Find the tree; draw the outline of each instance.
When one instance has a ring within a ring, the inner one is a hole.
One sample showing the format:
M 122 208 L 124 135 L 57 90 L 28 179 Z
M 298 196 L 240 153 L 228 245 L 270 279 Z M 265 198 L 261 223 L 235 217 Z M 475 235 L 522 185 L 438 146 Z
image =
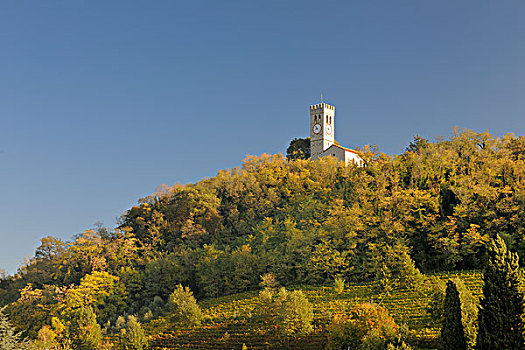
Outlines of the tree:
M 410 152 L 419 153 L 429 144 L 429 141 L 424 138 L 418 135 L 415 135 L 413 141 L 408 144 L 410 145 L 406 148 L 406 152 Z
M 64 325 L 56 316 L 51 319 L 51 326 L 45 325 L 39 330 L 37 338 L 32 344 L 31 349 L 38 350 L 71 350 L 71 342 L 67 334 L 66 329 Z
M 121 329 L 120 344 L 120 348 L 123 350 L 142 350 L 146 348 L 148 343 L 145 333 L 140 324 L 137 320 L 135 316 L 132 315 L 128 317 L 128 325 L 126 329 Z
M 189 287 L 184 287 L 179 284 L 169 298 L 172 313 L 175 319 L 182 322 L 183 324 L 191 326 L 200 326 L 203 316 L 200 308 L 197 303 L 192 291 L 191 291 Z
M 14 328 L 9 321 L 8 317 L 4 313 L 5 307 L 0 308 L 0 350 L 18 350 L 25 349 L 26 347 L 25 341 L 22 340 L 20 334 L 16 332 Z
M 81 280 L 80 285 L 69 289 L 65 292 L 65 301 L 64 305 L 65 309 L 74 310 L 84 307 L 88 307 L 95 312 L 96 317 L 101 324 L 108 320 L 121 309 L 125 307 L 124 301 L 126 296 L 126 292 L 121 283 L 119 283 L 119 278 L 104 271 L 94 271 L 93 273 L 85 275 Z
M 165 301 L 168 299 L 174 288 L 180 283 L 187 283 L 188 279 L 183 267 L 180 262 L 180 258 L 175 254 L 167 254 L 150 261 L 149 261 L 144 270 L 143 277 L 143 294 L 146 300 L 150 300 L 157 296 L 161 297 Z
M 64 335 L 57 331 L 57 329 L 52 329 L 55 328 L 45 325 L 39 330 L 37 339 L 32 343 L 31 350 L 71 350 L 69 339 L 65 338 Z
M 480 350 L 524 349 L 525 345 L 524 333 L 525 329 L 523 320 L 524 310 L 524 294 L 522 290 L 522 277 L 519 267 L 519 260 L 518 255 L 507 250 L 507 246 L 498 234 L 490 243 L 487 250 L 488 259 L 484 272 L 484 277 L 483 297 L 480 303 L 480 308 L 478 316 L 479 329 L 476 348 Z
M 470 350 L 474 349 L 476 344 L 478 307 L 478 300 L 459 277 L 451 279 L 454 284 L 459 294 L 459 298 L 461 307 L 462 323 L 467 349 Z M 436 277 L 432 277 L 427 279 L 427 287 L 429 291 L 434 291 L 431 296 L 431 300 L 426 310 L 434 323 L 439 324 L 443 324 L 446 305 L 445 306 L 446 284 Z
M 279 312 L 279 319 L 281 326 L 281 333 L 286 336 L 300 336 L 310 334 L 313 330 L 312 322 L 313 320 L 313 311 L 312 306 L 301 290 L 297 290 L 288 293 L 284 293 L 284 300 L 282 301 L 281 308 Z
M 296 138 L 291 141 L 289 146 L 286 151 L 286 157 L 288 160 L 301 159 L 309 159 L 311 155 L 310 152 L 310 138 Z
M 79 350 L 97 350 L 102 343 L 102 333 L 100 325 L 97 323 L 96 316 L 91 307 L 82 307 L 79 309 L 73 310 L 70 315 L 71 319 L 69 330 L 69 335 L 70 335 L 73 348 Z
M 454 282 L 450 280 L 448 280 L 447 285 L 444 303 L 444 309 L 443 322 L 440 337 L 441 349 L 446 350 L 466 350 L 466 342 L 462 320 L 462 314 L 460 298 L 458 290 Z

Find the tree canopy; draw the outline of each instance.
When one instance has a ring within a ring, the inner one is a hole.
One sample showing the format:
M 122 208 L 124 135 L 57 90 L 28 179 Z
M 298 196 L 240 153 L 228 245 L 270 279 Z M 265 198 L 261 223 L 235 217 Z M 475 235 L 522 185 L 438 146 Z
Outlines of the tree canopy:
M 484 245 L 498 234 L 508 242 L 509 248 L 521 255 L 525 254 L 525 138 L 508 135 L 501 137 L 455 128 L 450 138 L 433 142 L 417 136 L 401 155 L 386 155 L 372 146 L 359 150 L 366 166 L 346 166 L 331 157 L 314 160 L 274 155 L 248 156 L 240 167 L 219 171 L 217 175 L 192 184 L 167 186 L 145 198 L 124 213 L 116 228 L 87 230 L 68 242 L 52 237 L 44 237 L 33 258 L 14 275 L 0 277 L 0 303 L 6 306 L 12 323 L 35 339 L 39 330 L 54 318 L 67 323 L 68 316 L 84 304 L 91 310 L 98 323 L 114 325 L 120 315 L 157 316 L 166 311 L 170 295 L 179 284 L 190 287 L 196 298 L 215 297 L 259 288 L 259 276 L 271 273 L 279 285 L 332 284 L 337 277 L 348 282 L 377 281 L 387 291 L 392 279 L 411 286 L 418 281 L 420 272 L 484 268 Z

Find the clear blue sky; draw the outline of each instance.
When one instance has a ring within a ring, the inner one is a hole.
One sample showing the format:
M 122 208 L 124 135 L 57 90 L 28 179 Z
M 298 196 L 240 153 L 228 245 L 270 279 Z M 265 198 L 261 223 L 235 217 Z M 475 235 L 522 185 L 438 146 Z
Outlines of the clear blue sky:
M 326 101 L 336 105 L 336 136 L 340 143 L 351 148 L 376 143 L 382 151 L 392 154 L 401 152 L 416 134 L 432 139 L 439 135 L 448 136 L 454 125 L 500 135 L 510 132 L 525 135 L 525 1 L 402 1 L 247 1 L 111 1 L 3 1 L 0 7 L 0 266 L 12 274 L 25 257 L 32 256 L 41 236 L 52 235 L 67 239 L 99 222 L 112 228 L 115 218 L 161 184 L 187 183 L 215 175 L 218 170 L 238 166 L 246 154 L 283 153 L 291 139 L 309 135 L 308 105 L 318 102 L 322 92 Z

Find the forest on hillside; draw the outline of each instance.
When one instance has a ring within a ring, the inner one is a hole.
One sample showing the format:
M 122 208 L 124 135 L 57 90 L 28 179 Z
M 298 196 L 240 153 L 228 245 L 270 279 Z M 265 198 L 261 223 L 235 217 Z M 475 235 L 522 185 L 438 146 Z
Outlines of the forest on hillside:
M 333 159 L 287 159 L 280 154 L 247 157 L 239 168 L 219 171 L 217 175 L 192 184 L 165 186 L 122 214 L 118 227 L 87 230 L 68 242 L 52 237 L 44 237 L 33 258 L 13 276 L 2 276 L 0 280 L 0 302 L 13 325 L 29 338 L 36 338 L 39 330 L 56 322 L 71 323 L 80 307 L 89 307 L 93 318 L 110 334 L 119 330 L 119 318 L 133 314 L 143 322 L 166 314 L 170 296 L 179 284 L 189 287 L 198 300 L 258 289 L 262 275 L 272 274 L 282 286 L 331 284 L 337 278 L 350 282 L 410 280 L 420 272 L 431 272 L 482 269 L 486 243 L 497 235 L 501 236 L 509 248 L 523 258 L 525 253 L 525 137 L 499 136 L 455 128 L 450 138 L 431 141 L 416 136 L 402 154 L 392 156 L 379 152 L 376 147 L 366 147 L 360 151 L 366 166 L 345 166 Z

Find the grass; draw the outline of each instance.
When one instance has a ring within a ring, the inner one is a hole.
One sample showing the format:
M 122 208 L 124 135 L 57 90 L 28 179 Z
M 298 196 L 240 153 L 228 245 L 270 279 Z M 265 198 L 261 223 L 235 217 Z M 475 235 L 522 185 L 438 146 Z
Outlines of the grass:
M 431 298 L 432 291 L 417 291 L 405 288 L 397 288 L 389 295 L 385 296 L 376 291 L 373 284 L 353 284 L 346 286 L 344 291 L 339 294 L 330 286 L 304 286 L 290 289 L 301 289 L 314 307 L 314 332 L 308 336 L 296 339 L 287 339 L 280 336 L 276 325 L 269 320 L 262 320 L 257 317 L 257 308 L 266 306 L 260 305 L 257 291 L 238 294 L 200 302 L 204 317 L 203 325 L 197 329 L 185 328 L 171 322 L 166 318 L 157 319 L 145 325 L 145 329 L 150 336 L 151 349 L 241 349 L 244 343 L 250 349 L 281 349 L 285 348 L 302 349 L 323 349 L 326 341 L 327 329 L 333 312 L 337 310 L 341 303 L 353 304 L 364 302 L 379 303 L 389 311 L 399 325 L 404 323 L 410 328 L 409 342 L 417 348 L 434 349 L 439 332 L 439 325 L 433 323 L 425 310 Z M 461 278 L 474 295 L 480 297 L 482 286 L 482 277 L 481 272 L 465 272 L 437 274 L 429 277 L 445 280 L 456 277 Z

